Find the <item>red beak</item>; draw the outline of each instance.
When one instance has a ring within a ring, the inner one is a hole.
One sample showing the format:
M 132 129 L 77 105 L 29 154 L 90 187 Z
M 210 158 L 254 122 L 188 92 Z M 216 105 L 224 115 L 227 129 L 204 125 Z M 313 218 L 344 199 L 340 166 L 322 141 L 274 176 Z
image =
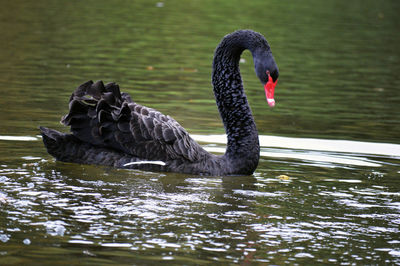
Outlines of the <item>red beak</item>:
M 270 107 L 274 107 L 275 106 L 274 93 L 275 87 L 277 83 L 277 79 L 274 83 L 273 80 L 269 73 L 267 72 L 268 77 L 268 81 L 264 86 L 267 101 Z

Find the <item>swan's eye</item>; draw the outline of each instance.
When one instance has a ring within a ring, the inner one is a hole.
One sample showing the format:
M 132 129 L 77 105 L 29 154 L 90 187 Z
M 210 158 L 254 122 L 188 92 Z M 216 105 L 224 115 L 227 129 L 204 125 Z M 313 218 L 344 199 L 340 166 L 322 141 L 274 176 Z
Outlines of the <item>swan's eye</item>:
M 272 80 L 271 74 L 269 70 L 266 71 L 267 78 L 268 82 L 271 78 Z
M 269 81 L 270 77 L 271 77 L 270 72 L 268 69 L 266 72 L 266 80 Z

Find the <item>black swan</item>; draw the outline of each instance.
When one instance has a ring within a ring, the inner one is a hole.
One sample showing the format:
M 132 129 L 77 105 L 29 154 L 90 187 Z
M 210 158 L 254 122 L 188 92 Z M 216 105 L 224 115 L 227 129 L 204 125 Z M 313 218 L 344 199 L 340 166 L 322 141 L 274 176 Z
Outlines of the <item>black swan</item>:
M 70 127 L 72 134 L 61 133 L 52 129 L 40 127 L 43 140 L 48 152 L 59 161 L 88 164 L 104 165 L 122 168 L 175 172 L 204 175 L 251 175 L 258 165 L 260 149 L 257 129 L 243 87 L 239 67 L 240 54 L 247 48 L 251 51 L 257 76 L 264 85 L 268 103 L 272 108 L 275 104 L 273 96 L 279 73 L 268 42 L 261 34 L 250 30 L 239 30 L 224 37 L 214 53 L 212 80 L 216 102 L 228 137 L 227 148 L 224 155 L 210 154 L 191 138 L 185 129 L 172 118 L 153 109 L 137 104 L 125 93 L 120 93 L 119 86 L 113 82 L 103 85 L 102 81 L 93 82 L 89 81 L 79 86 L 70 98 L 69 113 L 62 118 L 61 123 Z

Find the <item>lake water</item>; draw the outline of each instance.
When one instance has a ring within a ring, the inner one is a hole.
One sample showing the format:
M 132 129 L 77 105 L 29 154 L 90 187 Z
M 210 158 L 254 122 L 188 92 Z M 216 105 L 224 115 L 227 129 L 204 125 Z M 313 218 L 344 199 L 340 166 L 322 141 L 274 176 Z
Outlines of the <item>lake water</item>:
M 119 264 L 244 264 L 400 264 L 400 33 L 400 2 L 396 1 L 266 1 L 52 1 L 5 1 L 0 11 L 0 197 L 0 264 L 30 265 Z M 267 106 L 263 88 L 255 76 L 250 52 L 244 52 L 241 64 L 241 72 L 260 135 L 261 160 L 253 176 L 214 177 L 134 171 L 56 162 L 47 154 L 38 134 L 38 125 L 68 131 L 59 124 L 60 117 L 67 112 L 69 96 L 78 85 L 90 79 L 116 82 L 137 102 L 175 117 L 208 151 L 219 153 L 225 150 L 225 138 L 210 86 L 211 64 L 214 49 L 223 36 L 239 28 L 250 28 L 265 34 L 281 72 L 275 95 L 276 107 L 271 109 Z

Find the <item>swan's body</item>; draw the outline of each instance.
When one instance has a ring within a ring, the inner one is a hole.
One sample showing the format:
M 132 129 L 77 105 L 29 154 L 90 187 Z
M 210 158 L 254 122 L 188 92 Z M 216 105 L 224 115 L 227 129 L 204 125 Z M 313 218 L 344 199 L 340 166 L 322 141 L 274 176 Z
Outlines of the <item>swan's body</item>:
M 40 127 L 44 143 L 49 153 L 61 161 L 88 164 L 108 165 L 113 167 L 212 175 L 245 175 L 252 174 L 258 165 L 259 157 L 259 143 L 257 130 L 243 87 L 239 69 L 239 58 L 244 49 L 249 49 L 253 55 L 256 72 L 266 89 L 274 79 L 273 88 L 278 77 L 278 70 L 267 42 L 261 34 L 247 30 L 241 30 L 224 37 L 215 52 L 212 78 L 217 105 L 223 121 L 228 138 L 227 149 L 225 155 L 216 155 L 208 153 L 196 142 L 192 139 L 184 128 L 172 118 L 164 115 L 153 109 L 142 106 L 132 101 L 129 95 L 125 93 L 120 93 L 118 85 L 111 83 L 104 86 L 101 81 L 94 83 L 90 81 L 79 86 L 70 98 L 69 113 L 63 117 L 61 122 L 65 125 L 70 126 L 72 134 L 65 134 L 54 130 Z

